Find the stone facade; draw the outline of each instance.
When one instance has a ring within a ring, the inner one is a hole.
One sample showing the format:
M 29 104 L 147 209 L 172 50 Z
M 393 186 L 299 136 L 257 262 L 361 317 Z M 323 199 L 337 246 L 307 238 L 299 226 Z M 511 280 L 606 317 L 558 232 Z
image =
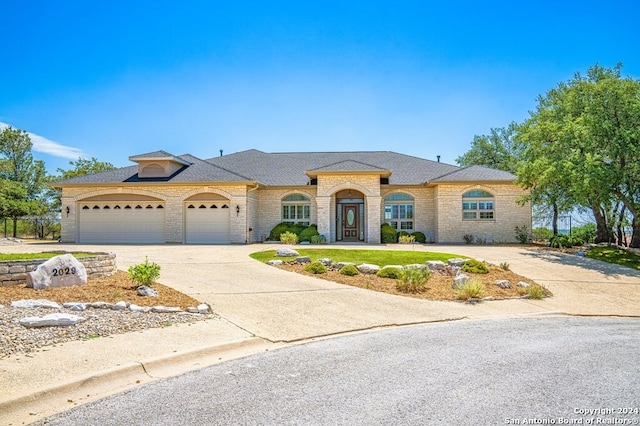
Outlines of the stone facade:
M 0 262 L 0 287 L 20 284 L 26 282 L 28 272 L 35 270 L 40 264 L 44 263 L 47 259 L 30 259 L 32 260 L 14 261 L 4 261 Z M 92 256 L 78 259 L 78 261 L 84 265 L 87 271 L 87 278 L 109 276 L 117 273 L 116 256 L 114 253 L 102 253 Z
M 328 173 L 317 175 L 317 185 L 279 187 L 264 187 L 241 185 L 154 184 L 118 186 L 64 187 L 62 198 L 62 242 L 77 242 L 78 205 L 85 200 L 115 199 L 119 196 L 141 196 L 150 197 L 163 202 L 165 215 L 165 243 L 185 243 L 185 209 L 190 197 L 200 197 L 204 194 L 214 194 L 227 200 L 230 207 L 230 242 L 234 244 L 254 243 L 264 241 L 273 227 L 282 221 L 282 198 L 292 194 L 303 194 L 311 199 L 310 223 L 317 224 L 319 233 L 326 236 L 328 242 L 337 242 L 337 205 L 336 194 L 341 191 L 350 190 L 360 192 L 364 200 L 364 243 L 380 243 L 380 226 L 384 220 L 384 198 L 390 194 L 401 193 L 414 197 L 414 230 L 424 233 L 428 242 L 451 243 L 461 243 L 466 233 L 488 243 L 515 242 L 515 226 L 525 225 L 531 230 L 531 209 L 529 204 L 520 207 L 515 201 L 525 193 L 518 187 L 509 183 L 487 183 L 480 185 L 472 183 L 444 183 L 427 186 L 421 185 L 405 186 L 380 184 L 380 173 L 363 173 L 353 174 Z M 462 220 L 462 194 L 473 189 L 482 189 L 494 194 L 495 216 L 494 220 Z

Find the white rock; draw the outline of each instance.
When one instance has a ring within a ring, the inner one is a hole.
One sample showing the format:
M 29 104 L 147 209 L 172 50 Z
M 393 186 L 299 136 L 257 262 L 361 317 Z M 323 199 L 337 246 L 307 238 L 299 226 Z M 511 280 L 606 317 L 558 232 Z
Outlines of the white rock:
M 512 288 L 512 284 L 507 280 L 496 280 L 495 283 L 495 285 L 499 287 L 504 289 L 508 289 Z
M 19 321 L 22 326 L 29 328 L 52 326 L 70 326 L 85 321 L 86 318 L 71 314 L 61 313 L 57 313 L 53 314 L 49 314 L 42 317 L 29 317 L 23 318 Z
M 110 303 L 99 301 L 100 302 L 95 302 L 91 303 L 91 307 L 95 309 L 113 309 L 114 305 Z
M 140 286 L 136 289 L 138 294 L 142 296 L 153 297 L 158 297 L 158 293 L 157 290 L 147 286 Z
M 332 262 L 332 259 L 328 258 L 323 258 L 318 260 L 320 263 L 327 267 L 331 266 Z
M 127 302 L 123 301 L 119 301 L 113 306 L 113 310 L 126 310 L 127 306 Z
M 41 308 L 39 307 L 45 308 L 60 309 L 61 307 L 57 302 L 50 301 L 43 299 L 29 299 L 27 300 L 20 300 L 11 302 L 11 307 L 20 308 Z
M 162 306 L 158 305 L 160 306 L 154 306 L 151 310 L 152 312 L 159 313 L 175 313 L 180 312 L 182 311 L 180 307 L 168 307 Z
M 86 269 L 83 264 L 70 254 L 63 254 L 65 255 L 56 256 L 39 265 L 35 270 L 27 274 L 27 287 L 37 289 L 43 289 L 51 287 L 63 287 L 68 286 L 83 285 L 87 283 L 87 274 Z
M 453 258 L 448 260 L 448 265 L 451 266 L 458 267 L 462 267 L 466 261 L 466 259 L 457 258 Z
M 187 307 L 186 311 L 189 313 L 199 313 L 197 308 L 195 307 Z
M 267 263 L 267 265 L 276 266 L 274 265 L 279 265 L 283 264 L 283 261 L 279 259 L 275 259 L 273 260 L 269 260 Z
M 427 261 L 426 263 L 427 267 L 431 270 L 444 270 L 446 266 L 446 265 L 444 262 L 440 261 Z
M 129 303 L 129 310 L 133 312 L 150 312 L 152 308 L 147 306 L 143 307 L 139 306 L 135 304 L 131 303 L 130 305 Z
M 526 288 L 530 287 L 530 284 L 529 284 L 525 282 L 521 281 L 517 283 L 518 286 L 522 288 Z
M 63 304 L 63 307 L 69 309 L 73 311 L 83 311 L 87 309 L 87 305 L 86 303 L 76 302 L 69 302 Z
M 380 266 L 372 264 L 368 264 L 364 263 L 365 264 L 358 265 L 357 268 L 361 273 L 366 274 L 375 274 L 380 270 Z
M 208 304 L 203 303 L 203 304 L 198 305 L 197 310 L 198 308 L 198 313 L 205 314 L 210 312 L 210 308 Z
M 469 280 L 470 279 L 468 275 L 464 274 L 460 274 L 453 279 L 452 287 L 455 289 L 461 289 Z
M 422 269 L 427 268 L 427 265 L 423 264 L 407 264 L 409 265 L 404 265 L 404 268 L 411 268 Z
M 300 256 L 298 252 L 292 249 L 285 247 L 278 249 L 275 256 L 280 257 L 293 257 Z

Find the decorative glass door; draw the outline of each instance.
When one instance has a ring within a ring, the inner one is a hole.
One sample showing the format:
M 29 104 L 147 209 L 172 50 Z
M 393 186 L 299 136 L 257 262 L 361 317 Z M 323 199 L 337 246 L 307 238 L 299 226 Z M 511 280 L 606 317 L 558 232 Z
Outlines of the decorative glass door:
M 343 240 L 359 240 L 359 226 L 360 214 L 359 210 L 360 204 L 343 204 L 342 207 L 342 222 Z

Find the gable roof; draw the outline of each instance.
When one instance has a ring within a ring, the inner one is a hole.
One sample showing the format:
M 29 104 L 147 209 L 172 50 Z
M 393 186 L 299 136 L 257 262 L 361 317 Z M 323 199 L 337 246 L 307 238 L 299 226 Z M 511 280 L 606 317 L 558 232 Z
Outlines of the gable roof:
M 171 176 L 162 178 L 141 178 L 137 176 L 138 169 L 137 165 L 70 179 L 55 183 L 54 186 L 135 182 L 160 182 L 183 183 L 212 182 L 244 182 L 259 183 L 266 186 L 299 186 L 309 184 L 310 176 L 325 173 L 364 173 L 368 172 L 389 177 L 389 185 L 422 185 L 430 183 L 469 181 L 498 181 L 513 182 L 516 177 L 511 173 L 479 166 L 460 167 L 390 151 L 322 152 L 305 152 L 267 153 L 252 149 L 222 156 L 203 160 L 188 154 L 174 156 L 164 151 L 159 151 L 129 157 L 134 161 L 155 158 L 174 158 L 186 165 Z

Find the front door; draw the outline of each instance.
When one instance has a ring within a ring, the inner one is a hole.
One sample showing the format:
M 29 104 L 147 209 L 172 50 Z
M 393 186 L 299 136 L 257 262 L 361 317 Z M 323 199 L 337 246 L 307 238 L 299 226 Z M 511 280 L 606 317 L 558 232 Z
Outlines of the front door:
M 359 208 L 359 204 L 342 204 L 342 220 L 343 240 L 359 240 L 359 221 L 360 215 Z

